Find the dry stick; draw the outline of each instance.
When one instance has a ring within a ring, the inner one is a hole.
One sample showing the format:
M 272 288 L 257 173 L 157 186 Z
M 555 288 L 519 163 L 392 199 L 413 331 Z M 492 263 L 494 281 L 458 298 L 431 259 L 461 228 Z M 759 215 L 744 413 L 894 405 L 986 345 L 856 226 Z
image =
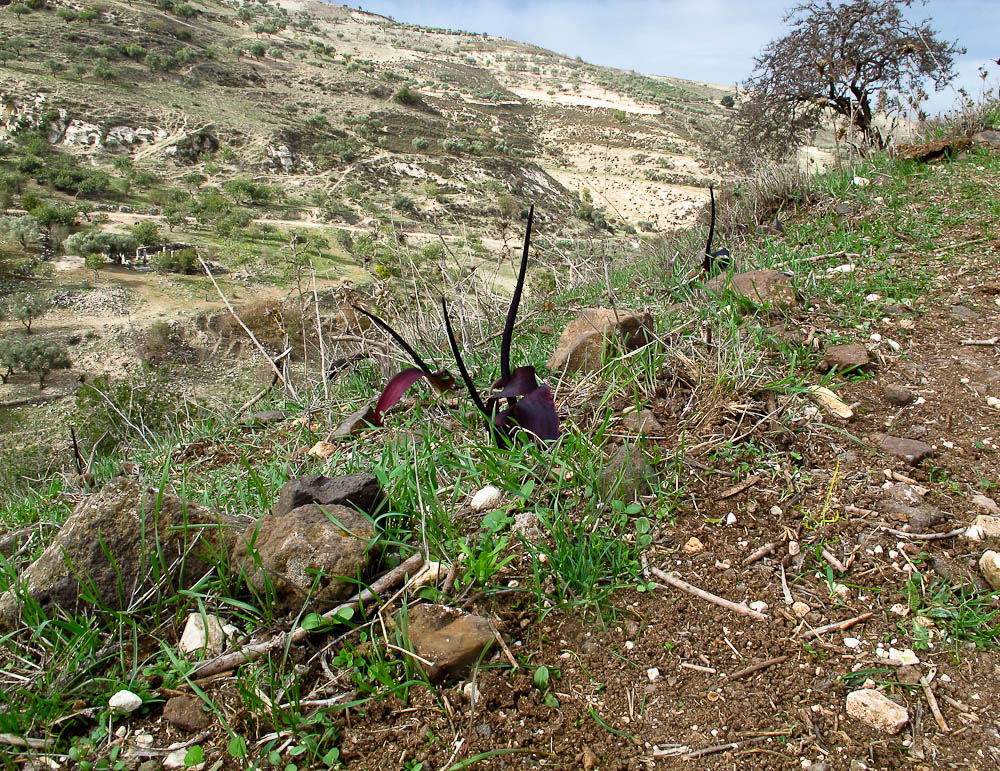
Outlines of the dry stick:
M 49 745 L 45 740 L 32 738 L 24 738 L 13 734 L 5 733 L 0 733 L 0 744 L 4 744 L 19 747 L 34 749 L 44 749 Z
M 839 573 L 846 573 L 847 569 L 843 563 L 836 557 L 826 549 L 821 549 L 821 555 L 826 562 Z
M 775 550 L 776 544 L 772 542 L 766 544 L 755 551 L 742 561 L 743 566 L 748 566 L 770 554 Z
M 287 643 L 296 644 L 300 643 L 313 631 L 300 626 L 291 631 L 279 634 L 264 642 L 208 660 L 189 673 L 188 679 L 193 680 L 228 671 L 259 658 L 271 650 L 282 647 Z M 378 579 L 369 587 L 350 600 L 323 614 L 325 620 L 332 621 L 347 608 L 353 609 L 366 602 L 374 602 L 380 594 L 412 576 L 422 567 L 424 559 L 420 553 L 414 555 Z
M 759 482 L 762 477 L 758 474 L 754 474 L 738 484 L 723 491 L 714 497 L 716 501 L 722 500 L 734 496 Z
M 715 604 L 739 614 L 747 616 L 759 621 L 768 621 L 771 619 L 766 615 L 753 610 L 742 604 L 735 603 L 696 587 L 655 567 L 650 567 L 652 574 L 662 581 L 677 589 Z
M 320 311 L 316 282 L 316 272 L 314 267 L 312 273 L 312 289 L 316 316 L 317 334 L 319 343 L 321 363 L 321 378 L 323 386 L 325 399 L 328 404 L 330 398 L 328 389 L 327 374 L 326 353 Z
M 734 742 L 712 746 L 689 752 L 680 756 L 681 760 L 689 760 L 694 759 L 708 755 L 731 750 L 738 749 L 742 746 L 757 743 L 768 737 L 759 737 L 740 742 Z
M 961 340 L 959 344 L 973 346 L 994 346 L 1000 344 L 1000 336 L 994 336 L 994 337 L 982 340 L 968 339 Z
M 879 529 L 894 536 L 916 540 L 939 540 L 951 538 L 961 535 L 966 532 L 966 528 L 959 528 L 949 531 L 941 533 L 911 533 L 890 528 L 882 525 Z
M 923 676 L 919 681 L 929 705 L 932 713 L 940 729 L 944 733 L 949 733 L 950 730 L 941 712 L 937 701 L 934 695 L 927 677 Z
M 767 660 L 740 670 L 729 676 L 730 680 L 738 679 L 755 673 L 770 667 L 784 662 L 791 658 L 789 655 L 785 655 Z
M 293 397 L 297 399 L 297 395 L 293 387 L 278 368 L 275 362 L 268 354 L 254 334 L 237 314 L 228 299 L 224 294 L 215 279 L 213 274 L 199 254 L 198 259 L 220 297 L 233 317 L 250 338 L 260 352 L 265 358 L 278 378 Z
M 856 625 L 873 617 L 875 613 L 869 612 L 859 616 L 839 622 L 808 630 L 801 635 L 803 639 L 818 637 L 829 632 L 838 631 L 844 631 Z

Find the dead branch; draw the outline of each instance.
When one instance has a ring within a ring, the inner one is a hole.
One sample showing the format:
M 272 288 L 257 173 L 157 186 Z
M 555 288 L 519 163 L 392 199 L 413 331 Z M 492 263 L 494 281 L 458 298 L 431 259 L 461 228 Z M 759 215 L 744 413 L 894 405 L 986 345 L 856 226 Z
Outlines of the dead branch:
M 748 566 L 752 564 L 773 552 L 777 546 L 772 541 L 759 548 L 743 560 L 743 566 Z
M 827 633 L 837 631 L 844 631 L 856 625 L 873 617 L 875 613 L 869 612 L 859 616 L 839 622 L 808 630 L 802 634 L 802 639 L 807 639 L 820 636 Z
M 758 672 L 770 667 L 784 662 L 791 658 L 788 654 L 779 657 L 773 658 L 747 667 L 736 672 L 729 676 L 729 680 L 735 680 Z
M 752 610 L 742 603 L 735 603 L 696 587 L 655 567 L 651 567 L 650 570 L 652 574 L 662 581 L 679 590 L 737 613 L 761 621 L 770 621 L 769 617 L 762 613 Z
M 959 528 L 949 531 L 941 533 L 911 533 L 890 528 L 886 526 L 880 526 L 879 529 L 894 536 L 916 540 L 922 540 L 926 541 L 947 539 L 961 535 L 966 532 L 966 528 Z

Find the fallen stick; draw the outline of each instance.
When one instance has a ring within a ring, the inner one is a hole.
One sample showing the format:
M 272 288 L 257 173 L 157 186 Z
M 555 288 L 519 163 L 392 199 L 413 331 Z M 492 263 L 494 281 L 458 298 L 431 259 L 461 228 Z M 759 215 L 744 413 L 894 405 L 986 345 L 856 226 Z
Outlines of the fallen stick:
M 773 552 L 776 547 L 775 543 L 771 542 L 759 548 L 743 560 L 743 566 L 748 566 L 752 564 Z
M 715 501 L 723 500 L 736 495 L 759 482 L 762 477 L 758 474 L 754 474 L 743 481 L 727 489 L 715 496 Z
M 829 632 L 838 631 L 844 631 L 856 625 L 873 617 L 875 613 L 869 612 L 856 617 L 839 622 L 808 630 L 801 635 L 803 639 L 818 637 Z
M 48 745 L 47 741 L 40 739 L 21 737 L 13 734 L 5 733 L 0 733 L 0 744 L 3 744 L 30 749 L 45 749 Z
M 775 665 L 785 662 L 791 657 L 787 655 L 777 657 L 749 666 L 734 673 L 727 678 L 731 680 L 735 680 L 755 673 Z
M 886 526 L 880 526 L 879 529 L 894 536 L 916 540 L 925 540 L 923 541 L 947 539 L 958 536 L 966 532 L 966 528 L 959 528 L 949 531 L 941 533 L 911 533 L 890 528 Z
M 950 730 L 942 714 L 929 682 L 926 676 L 920 678 L 919 682 L 930 707 L 932 713 L 940 729 L 944 733 L 949 733 Z
M 960 341 L 960 345 L 977 346 L 994 346 L 1000 344 L 1000 336 L 995 336 L 984 340 L 966 339 Z
M 699 665 L 687 662 L 681 662 L 680 667 L 708 674 L 714 674 L 718 671 L 715 668 L 707 666 Z
M 821 555 L 826 562 L 839 573 L 846 573 L 847 569 L 843 563 L 830 552 L 826 549 L 821 549 Z
M 672 587 L 742 615 L 747 616 L 759 621 L 769 621 L 770 619 L 767 615 L 753 610 L 741 603 L 735 603 L 696 587 L 655 567 L 650 567 L 651 573 L 659 579 Z
M 287 643 L 298 644 L 305 640 L 313 630 L 300 626 L 293 630 L 279 634 L 266 641 L 210 659 L 189 672 L 188 679 L 193 680 L 229 671 L 249 662 L 256 660 L 272 650 L 284 647 Z M 323 618 L 328 621 L 334 621 L 346 608 L 355 609 L 363 603 L 376 601 L 379 595 L 418 572 L 424 561 L 422 554 L 417 553 L 378 579 L 370 586 L 350 600 L 323 614 Z

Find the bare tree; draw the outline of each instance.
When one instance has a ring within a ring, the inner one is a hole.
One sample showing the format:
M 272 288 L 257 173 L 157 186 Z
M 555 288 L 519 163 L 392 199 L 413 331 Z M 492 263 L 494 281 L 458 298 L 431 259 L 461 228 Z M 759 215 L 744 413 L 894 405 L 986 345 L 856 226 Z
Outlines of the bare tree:
M 939 91 L 954 78 L 954 56 L 966 52 L 955 43 L 941 40 L 926 19 L 917 24 L 907 20 L 903 9 L 912 5 L 913 0 L 809 0 L 796 5 L 784 19 L 792 28 L 787 35 L 770 43 L 756 59 L 754 74 L 742 85 L 743 99 L 739 115 L 744 146 L 781 158 L 803 143 L 809 132 L 817 128 L 826 110 L 844 117 L 849 127 L 854 129 L 865 147 L 883 148 L 888 139 L 875 124 L 876 113 L 899 110 L 906 104 L 916 107 L 927 97 L 924 87 L 929 80 Z

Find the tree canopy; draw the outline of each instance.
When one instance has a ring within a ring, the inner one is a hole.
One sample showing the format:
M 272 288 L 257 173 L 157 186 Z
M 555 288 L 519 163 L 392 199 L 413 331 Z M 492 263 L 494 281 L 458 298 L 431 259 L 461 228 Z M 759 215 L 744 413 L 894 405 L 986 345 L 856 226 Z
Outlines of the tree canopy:
M 917 107 L 926 97 L 925 87 L 929 80 L 938 91 L 954 77 L 954 56 L 965 52 L 955 43 L 940 39 L 928 20 L 912 23 L 904 12 L 914 0 L 810 0 L 797 4 L 785 18 L 791 32 L 767 45 L 755 62 L 754 74 L 744 84 L 740 120 L 745 145 L 779 158 L 801 144 L 809 132 L 818 127 L 826 110 L 844 117 L 866 147 L 884 147 L 887 139 L 876 123 L 876 114 L 898 110 L 905 106 Z

